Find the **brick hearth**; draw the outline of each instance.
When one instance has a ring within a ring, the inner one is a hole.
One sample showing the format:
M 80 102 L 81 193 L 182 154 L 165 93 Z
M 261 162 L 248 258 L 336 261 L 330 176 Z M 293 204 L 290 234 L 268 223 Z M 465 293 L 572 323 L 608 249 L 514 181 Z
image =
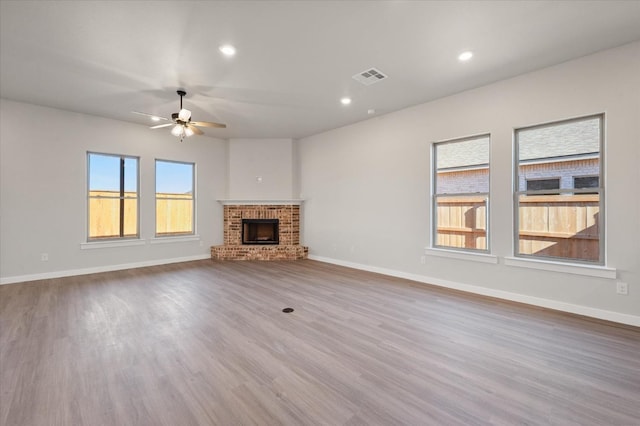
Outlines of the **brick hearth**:
M 300 205 L 265 204 L 240 205 L 224 205 L 224 245 L 215 246 L 211 247 L 211 255 L 213 259 L 220 260 L 291 260 L 306 259 L 308 254 L 308 248 L 299 244 L 300 220 Z M 242 219 L 279 219 L 279 245 L 242 245 Z

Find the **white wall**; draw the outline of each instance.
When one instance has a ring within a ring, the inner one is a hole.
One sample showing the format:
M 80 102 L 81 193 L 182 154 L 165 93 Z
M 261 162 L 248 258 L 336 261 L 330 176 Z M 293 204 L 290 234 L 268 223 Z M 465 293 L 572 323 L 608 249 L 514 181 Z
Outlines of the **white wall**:
M 173 259 L 203 257 L 209 256 L 209 246 L 222 243 L 222 208 L 216 199 L 224 198 L 227 179 L 227 141 L 207 137 L 191 137 L 181 143 L 166 130 L 149 130 L 145 126 L 6 100 L 0 100 L 0 155 L 0 269 L 2 282 L 11 282 L 18 278 L 64 275 L 80 271 L 109 269 L 121 265 L 162 263 Z M 80 243 L 86 241 L 86 151 L 132 155 L 140 157 L 140 229 L 145 245 L 81 250 Z M 197 169 L 196 205 L 197 229 L 200 241 L 158 244 L 151 244 L 154 234 L 155 199 L 154 162 L 156 158 L 195 162 Z M 50 261 L 42 263 L 40 253 L 48 253 Z
M 312 256 L 365 268 L 382 270 L 441 283 L 472 285 L 489 293 L 501 292 L 629 316 L 640 317 L 640 107 L 640 42 L 584 58 L 297 141 L 286 139 L 236 139 L 229 142 L 199 136 L 179 142 L 167 132 L 151 131 L 144 126 L 5 100 L 0 103 L 0 282 L 80 271 L 108 269 L 122 265 L 159 263 L 187 257 L 208 257 L 209 246 L 222 243 L 222 206 L 215 200 L 225 198 L 256 199 L 304 198 L 302 243 L 309 246 Z M 629 296 L 615 295 L 615 280 L 506 266 L 502 258 L 512 255 L 512 128 L 601 112 L 606 113 L 605 170 L 606 179 L 607 265 L 617 269 L 617 279 L 629 283 Z M 482 133 L 491 133 L 491 225 L 492 253 L 501 259 L 497 265 L 428 256 L 425 266 L 419 262 L 429 241 L 430 142 Z M 80 243 L 86 240 L 86 151 L 127 154 L 141 157 L 141 246 L 80 250 Z M 149 244 L 154 234 L 154 158 L 197 162 L 197 230 L 202 240 L 167 244 Z M 49 262 L 41 262 L 40 253 L 49 253 Z M 264 177 L 260 185 L 254 177 Z
M 293 139 L 229 139 L 229 180 L 228 199 L 256 199 L 260 200 L 291 199 L 293 191 Z
M 634 43 L 550 68 L 299 140 L 297 151 L 300 163 L 300 197 L 305 199 L 303 243 L 309 246 L 312 257 L 369 269 L 391 271 L 399 275 L 422 277 L 427 281 L 475 286 L 482 294 L 516 294 L 515 300 L 549 300 L 579 308 L 580 312 L 613 312 L 639 319 L 640 313 L 640 43 Z M 512 128 L 591 114 L 606 113 L 605 171 L 606 178 L 607 266 L 617 268 L 618 279 L 629 283 L 629 296 L 620 296 L 615 293 L 615 280 L 503 265 L 504 257 L 513 255 L 512 158 Z M 485 133 L 491 133 L 491 222 L 492 254 L 499 256 L 500 264 L 486 264 L 461 260 L 428 256 L 424 265 L 419 261 L 430 241 L 430 142 Z

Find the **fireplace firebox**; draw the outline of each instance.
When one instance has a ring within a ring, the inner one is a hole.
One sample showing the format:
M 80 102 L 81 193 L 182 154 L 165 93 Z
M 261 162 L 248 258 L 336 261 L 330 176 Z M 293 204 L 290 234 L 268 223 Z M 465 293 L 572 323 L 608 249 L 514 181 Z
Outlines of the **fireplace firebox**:
M 270 244 L 275 245 L 279 244 L 279 219 L 242 219 L 242 244 L 244 245 L 263 244 L 261 245 Z

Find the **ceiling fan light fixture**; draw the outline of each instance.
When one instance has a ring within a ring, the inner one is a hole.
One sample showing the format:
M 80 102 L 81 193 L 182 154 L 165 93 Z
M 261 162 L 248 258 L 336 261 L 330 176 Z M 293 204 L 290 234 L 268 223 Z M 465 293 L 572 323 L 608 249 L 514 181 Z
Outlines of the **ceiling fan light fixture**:
M 192 136 L 195 133 L 193 129 L 188 126 L 189 125 L 179 123 L 174 126 L 171 131 L 172 134 L 177 137 L 182 141 L 184 138 Z
M 186 109 L 181 109 L 178 115 L 178 119 L 184 122 L 188 122 L 190 120 L 191 116 L 191 111 L 190 111 Z
M 177 124 L 172 128 L 171 133 L 171 134 L 177 137 L 181 137 L 180 138 L 184 137 L 184 126 L 180 124 Z
M 185 137 L 189 137 L 195 135 L 204 135 L 204 132 L 198 127 L 226 128 L 225 124 L 201 121 L 191 121 L 191 111 L 183 108 L 183 97 L 186 96 L 186 91 L 182 89 L 178 89 L 176 93 L 180 96 L 180 108 L 179 112 L 171 114 L 171 120 L 166 118 L 147 113 L 132 111 L 133 113 L 146 116 L 155 121 L 161 120 L 172 121 L 168 123 L 156 125 L 149 127 L 152 129 L 167 128 L 165 127 L 174 126 L 170 129 L 171 134 L 179 138 L 181 143 Z

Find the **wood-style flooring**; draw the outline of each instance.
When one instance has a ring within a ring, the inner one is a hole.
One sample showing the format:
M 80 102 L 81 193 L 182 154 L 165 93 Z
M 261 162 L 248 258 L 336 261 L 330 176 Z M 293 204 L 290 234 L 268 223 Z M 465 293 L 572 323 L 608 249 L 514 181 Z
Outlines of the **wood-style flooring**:
M 0 286 L 0 425 L 377 425 L 640 425 L 640 329 L 433 287 L 404 280 L 312 261 L 257 262 L 202 261 Z M 284 307 L 294 307 L 294 313 L 282 313 Z

